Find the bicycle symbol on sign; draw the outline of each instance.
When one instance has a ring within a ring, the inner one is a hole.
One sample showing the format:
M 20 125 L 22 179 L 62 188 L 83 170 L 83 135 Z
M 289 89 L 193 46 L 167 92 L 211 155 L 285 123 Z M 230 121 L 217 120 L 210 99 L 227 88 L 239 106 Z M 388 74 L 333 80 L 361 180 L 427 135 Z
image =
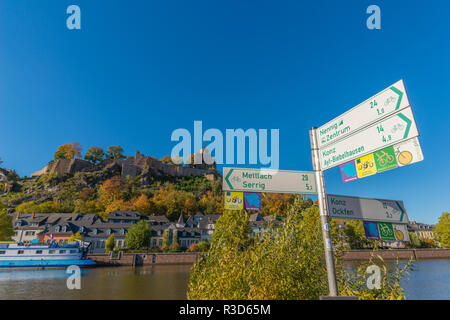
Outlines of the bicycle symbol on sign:
M 387 98 L 384 104 L 386 106 L 388 106 L 390 103 L 395 101 L 396 100 L 395 97 L 391 96 L 388 98 Z
M 383 166 L 387 163 L 389 164 L 393 162 L 395 158 L 391 155 L 382 150 L 380 154 L 376 153 L 375 154 L 377 157 L 377 161 L 381 164 L 379 165 Z
M 391 131 L 393 133 L 398 132 L 396 131 L 401 131 L 406 127 L 403 124 L 399 123 L 397 124 L 395 124 Z

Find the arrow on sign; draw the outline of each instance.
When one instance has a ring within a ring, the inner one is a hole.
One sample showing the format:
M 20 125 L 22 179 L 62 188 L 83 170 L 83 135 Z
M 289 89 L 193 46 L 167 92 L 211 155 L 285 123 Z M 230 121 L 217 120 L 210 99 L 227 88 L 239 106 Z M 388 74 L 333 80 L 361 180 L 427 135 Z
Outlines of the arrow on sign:
M 400 106 L 403 95 L 403 92 L 397 89 L 396 87 L 392 86 L 390 89 L 395 92 L 395 93 L 399 95 L 399 96 L 395 110 L 398 110 Z
M 266 192 L 283 193 L 316 194 L 317 190 L 314 172 L 304 171 L 262 169 L 242 168 L 229 168 L 223 167 L 223 180 L 222 187 L 224 191 Z
M 412 122 L 411 120 L 401 113 L 399 113 L 398 116 L 407 123 L 407 128 L 406 126 L 405 132 L 403 138 L 403 139 L 407 139 L 405 138 L 408 137 L 409 132 Z
M 405 212 L 402 207 L 398 201 L 395 201 L 401 212 L 401 216 L 399 221 L 403 221 L 403 217 Z
M 230 169 L 229 173 L 225 176 L 225 180 L 228 185 L 231 191 L 232 189 L 233 191 L 233 187 L 229 180 L 229 178 L 232 173 L 234 169 Z

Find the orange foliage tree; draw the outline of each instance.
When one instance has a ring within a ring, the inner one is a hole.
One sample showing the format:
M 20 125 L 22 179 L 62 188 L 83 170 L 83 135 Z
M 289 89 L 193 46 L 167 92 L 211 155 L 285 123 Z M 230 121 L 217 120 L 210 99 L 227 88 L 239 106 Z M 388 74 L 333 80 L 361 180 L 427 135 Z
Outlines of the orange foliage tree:
M 54 155 L 54 159 L 56 160 L 61 159 L 67 159 L 80 158 L 82 149 L 80 144 L 77 142 L 73 142 L 73 143 L 61 145 L 58 148 Z
M 116 176 L 112 178 L 104 181 L 100 186 L 98 191 L 99 197 L 100 202 L 106 207 L 108 206 L 115 201 L 120 199 L 122 195 L 123 186 L 123 182 L 121 178 L 118 176 Z

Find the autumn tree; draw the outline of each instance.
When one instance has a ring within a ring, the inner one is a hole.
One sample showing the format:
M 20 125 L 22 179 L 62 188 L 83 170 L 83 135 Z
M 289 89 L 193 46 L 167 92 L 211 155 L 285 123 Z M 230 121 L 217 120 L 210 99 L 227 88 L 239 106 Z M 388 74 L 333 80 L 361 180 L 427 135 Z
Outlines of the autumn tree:
M 69 239 L 69 242 L 75 242 L 73 241 L 78 240 L 82 241 L 83 240 L 83 236 L 79 233 L 81 232 L 76 232 L 76 233 L 71 235 Z
M 106 154 L 106 158 L 109 159 L 123 159 L 127 157 L 123 154 L 124 151 L 121 146 L 116 145 L 118 146 L 109 146 L 107 149 Z
M 87 150 L 85 157 L 84 156 L 85 160 L 89 161 L 95 164 L 98 162 L 100 162 L 104 159 L 105 155 L 105 153 L 103 149 L 99 147 L 93 146 Z
M 141 194 L 135 201 L 133 204 L 134 209 L 142 214 L 147 215 L 151 213 L 151 203 L 146 194 Z
M 163 251 L 167 251 L 169 247 L 170 237 L 170 231 L 169 229 L 165 229 L 163 232 L 162 243 L 162 249 Z
M 438 223 L 435 228 L 434 231 L 440 243 L 443 248 L 450 248 L 450 214 L 447 212 L 443 212 L 440 218 Z
M 176 252 L 180 250 L 180 246 L 178 240 L 178 231 L 175 229 L 176 230 L 172 230 L 172 242 L 169 247 L 169 251 L 172 252 Z
M 124 199 L 113 200 L 109 205 L 106 206 L 105 211 L 107 213 L 108 213 L 121 210 L 125 211 L 134 210 L 134 206 L 132 202 L 123 200 Z
M 113 251 L 115 246 L 115 235 L 112 233 L 108 238 L 105 243 L 105 252 L 108 253 Z
M 100 186 L 98 191 L 99 197 L 100 202 L 106 207 L 107 206 L 113 202 L 120 199 L 122 194 L 123 187 L 123 183 L 122 179 L 118 176 L 116 176 L 112 178 L 104 181 Z
M 171 157 L 170 156 L 166 156 L 162 158 L 161 161 L 161 162 L 169 164 L 172 164 L 170 165 L 174 164 Z
M 84 187 L 80 192 L 78 196 L 79 199 L 85 201 L 92 199 L 95 193 L 94 189 L 88 187 Z
M 61 145 L 58 148 L 54 155 L 54 159 L 56 160 L 61 159 L 66 159 L 81 158 L 81 153 L 82 149 L 80 144 L 77 142 L 73 142 L 73 143 Z

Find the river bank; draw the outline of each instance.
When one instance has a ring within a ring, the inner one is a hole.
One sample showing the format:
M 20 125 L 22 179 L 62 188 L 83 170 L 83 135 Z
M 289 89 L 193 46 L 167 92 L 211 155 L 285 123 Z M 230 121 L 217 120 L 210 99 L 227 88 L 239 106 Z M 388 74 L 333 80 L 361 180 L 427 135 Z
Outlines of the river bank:
M 62 300 L 79 299 L 86 300 L 109 299 L 117 300 L 128 299 L 146 300 L 151 299 L 186 299 L 191 265 L 187 264 L 171 265 L 160 265 L 109 267 L 102 267 L 82 269 L 81 290 L 69 290 L 66 285 L 68 277 L 66 270 L 35 270 L 13 271 L 0 271 L 0 300 L 15 299 L 53 299 Z M 450 299 L 450 259 L 429 259 L 414 261 L 414 267 L 407 278 L 401 280 L 401 285 L 405 291 L 406 299 Z M 358 261 L 345 261 L 346 268 L 352 269 L 358 267 Z M 387 262 L 388 268 L 394 268 L 396 264 L 393 260 Z M 407 263 L 404 259 L 401 263 Z
M 115 257 L 109 254 L 102 254 L 88 255 L 88 257 L 95 261 L 100 266 L 137 266 L 160 265 L 191 265 L 198 259 L 198 253 L 189 253 L 183 252 L 181 253 L 120 253 Z M 387 260 L 402 260 L 445 259 L 450 259 L 450 249 L 389 249 L 385 250 L 377 250 L 376 254 Z M 365 260 L 369 260 L 372 250 L 346 250 L 342 258 L 346 261 Z

